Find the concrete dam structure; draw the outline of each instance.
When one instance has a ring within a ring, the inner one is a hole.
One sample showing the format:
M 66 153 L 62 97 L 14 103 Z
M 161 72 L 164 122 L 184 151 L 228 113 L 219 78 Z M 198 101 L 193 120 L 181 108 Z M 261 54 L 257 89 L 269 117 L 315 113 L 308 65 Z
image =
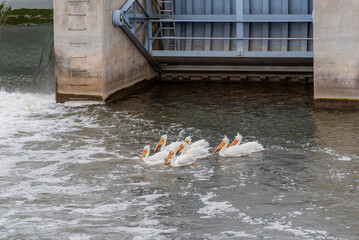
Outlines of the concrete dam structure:
M 357 107 L 359 98 L 359 70 L 358 66 L 359 58 L 355 52 L 359 50 L 358 44 L 359 30 L 353 28 L 351 22 L 357 18 L 356 13 L 359 8 L 359 3 L 353 0 L 247 0 L 73 0 L 54 0 L 54 21 L 56 80 L 57 101 L 84 100 L 110 101 L 126 95 L 158 79 L 166 81 L 220 81 L 293 82 L 314 82 L 317 107 L 335 108 L 343 104 L 347 107 Z

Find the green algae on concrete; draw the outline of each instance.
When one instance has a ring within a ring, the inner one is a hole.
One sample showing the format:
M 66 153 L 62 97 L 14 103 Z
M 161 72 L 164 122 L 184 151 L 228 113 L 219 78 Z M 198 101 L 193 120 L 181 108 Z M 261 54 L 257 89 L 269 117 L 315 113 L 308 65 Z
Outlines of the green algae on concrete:
M 11 7 L 7 8 L 2 3 L 0 6 L 0 25 L 37 25 L 41 24 L 52 23 L 53 21 L 53 10 L 51 9 L 12 9 Z

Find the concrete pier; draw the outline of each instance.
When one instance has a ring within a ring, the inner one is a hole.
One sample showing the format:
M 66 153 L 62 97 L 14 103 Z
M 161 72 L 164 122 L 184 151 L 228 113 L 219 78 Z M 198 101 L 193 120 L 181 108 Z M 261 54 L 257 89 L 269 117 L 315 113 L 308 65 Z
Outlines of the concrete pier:
M 112 10 L 121 8 L 127 0 L 98 0 L 74 1 L 54 0 L 54 37 L 55 41 L 54 45 L 55 53 L 56 98 L 58 102 L 62 102 L 74 100 L 85 100 L 108 101 L 127 95 L 142 86 L 148 84 L 158 76 L 142 55 L 123 32 L 112 24 Z
M 359 30 L 358 26 L 359 20 L 359 0 L 314 0 L 314 35 L 315 39 L 314 48 L 314 73 L 315 95 L 315 103 L 316 107 L 321 108 L 344 109 L 342 108 L 359 109 Z

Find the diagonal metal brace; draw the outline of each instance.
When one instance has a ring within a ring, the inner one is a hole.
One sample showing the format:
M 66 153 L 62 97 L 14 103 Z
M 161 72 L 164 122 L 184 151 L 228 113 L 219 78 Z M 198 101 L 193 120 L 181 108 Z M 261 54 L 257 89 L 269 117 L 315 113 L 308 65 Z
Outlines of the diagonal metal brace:
M 136 34 L 141 30 L 137 31 L 136 32 L 136 28 L 130 24 L 129 11 L 134 9 L 132 8 L 137 7 L 133 4 L 137 4 L 147 17 L 149 18 L 149 15 L 137 0 L 130 0 L 125 3 L 125 5 L 120 9 L 122 10 L 115 10 L 113 13 L 112 21 L 114 26 L 119 26 L 125 33 L 130 39 L 137 48 L 157 72 L 162 72 L 162 70 L 160 66 L 157 62 L 148 51 L 142 43 L 137 37 Z M 142 28 L 146 27 L 147 24 L 147 28 L 149 27 L 147 23 L 143 23 L 143 24 Z

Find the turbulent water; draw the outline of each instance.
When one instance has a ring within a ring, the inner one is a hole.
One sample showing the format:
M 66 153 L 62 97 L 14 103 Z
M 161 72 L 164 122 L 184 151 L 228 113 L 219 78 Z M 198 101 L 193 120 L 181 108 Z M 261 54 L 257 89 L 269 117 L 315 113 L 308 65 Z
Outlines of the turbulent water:
M 54 103 L 54 90 L 52 44 L 52 26 L 47 24 L 32 26 L 0 26 L 0 239 L 231 239 L 359 239 L 359 112 L 315 111 L 313 107 L 312 85 L 291 86 L 222 84 L 158 84 L 120 101 L 105 105 L 77 106 Z M 214 148 L 226 134 L 232 140 L 238 131 L 244 136 L 244 141 L 259 141 L 266 148 L 264 152 L 240 158 L 225 159 L 215 156 L 198 162 L 196 166 L 174 169 L 167 167 L 146 167 L 137 163 L 144 146 L 148 144 L 153 148 L 162 134 L 168 134 L 170 142 L 191 136 L 193 140 L 206 139 Z
M 0 239 L 251 239 L 358 239 L 359 214 L 359 159 L 358 112 L 330 112 L 313 110 L 311 87 L 274 87 L 206 84 L 161 84 L 152 87 L 123 101 L 105 105 L 74 107 L 55 103 L 53 94 L 39 94 L 1 91 L 0 116 Z M 178 140 L 190 135 L 194 140 L 204 138 L 213 146 L 217 145 L 225 133 L 232 138 L 239 130 L 247 141 L 258 140 L 267 149 L 262 153 L 240 158 L 226 159 L 215 156 L 199 162 L 197 166 L 176 169 L 138 165 L 137 161 L 145 144 L 155 145 L 162 134 L 168 134 L 171 141 Z

